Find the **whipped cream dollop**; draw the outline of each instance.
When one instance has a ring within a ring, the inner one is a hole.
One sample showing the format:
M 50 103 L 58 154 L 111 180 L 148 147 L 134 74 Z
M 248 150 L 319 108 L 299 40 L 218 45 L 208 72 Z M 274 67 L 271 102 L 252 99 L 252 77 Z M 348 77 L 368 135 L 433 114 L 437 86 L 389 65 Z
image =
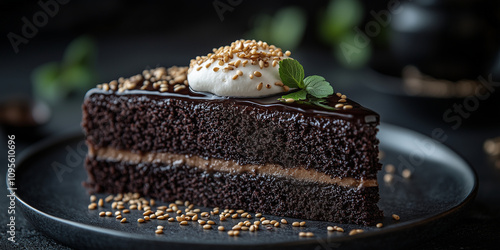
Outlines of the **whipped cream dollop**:
M 289 87 L 284 85 L 281 81 L 279 74 L 279 61 L 290 56 L 290 51 L 285 52 L 273 45 L 269 45 L 265 42 L 252 40 L 238 40 L 227 46 L 223 46 L 219 48 L 214 48 L 213 52 L 205 56 L 199 56 L 191 60 L 187 77 L 189 85 L 194 91 L 209 92 L 219 96 L 238 97 L 263 97 L 289 91 Z

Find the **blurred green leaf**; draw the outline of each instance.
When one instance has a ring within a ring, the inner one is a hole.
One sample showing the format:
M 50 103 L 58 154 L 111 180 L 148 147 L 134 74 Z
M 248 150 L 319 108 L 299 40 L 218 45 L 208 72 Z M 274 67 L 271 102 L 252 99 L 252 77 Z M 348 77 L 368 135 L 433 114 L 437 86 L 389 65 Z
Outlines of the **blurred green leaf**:
M 71 93 L 80 92 L 84 92 L 89 88 L 95 84 L 96 76 L 95 70 L 96 52 L 96 46 L 93 40 L 88 37 L 82 36 L 72 41 L 66 49 L 63 57 L 62 62 L 52 62 L 41 65 L 34 70 L 31 76 L 33 87 L 35 97 L 40 98 L 48 102 L 53 104 L 61 101 L 68 97 Z
M 323 15 L 320 15 L 319 28 L 319 32 L 320 36 L 325 42 L 330 43 L 336 43 L 340 41 L 342 37 L 346 35 L 346 33 L 352 31 L 355 26 L 359 24 L 362 19 L 363 13 L 363 9 L 361 3 L 357 0 L 331 0 L 326 10 Z
M 306 26 L 306 16 L 305 12 L 301 9 L 297 7 L 292 6 L 279 10 L 274 17 L 271 24 L 271 40 L 276 44 L 281 47 L 292 49 L 296 48 L 300 42 L 304 33 Z
M 87 89 L 89 86 L 89 82 L 91 85 L 95 85 L 94 79 L 94 75 L 93 70 L 85 66 L 76 65 L 66 69 L 61 72 L 60 79 L 61 84 L 67 88 L 72 89 Z
M 95 44 L 93 40 L 86 36 L 82 36 L 77 38 L 70 43 L 66 49 L 64 54 L 63 63 L 65 66 L 82 65 L 89 66 L 93 66 L 95 62 L 97 49 Z
M 256 16 L 252 24 L 252 29 L 244 36 L 249 39 L 256 39 L 268 42 L 269 44 L 273 44 L 277 46 L 291 50 L 297 47 L 302 39 L 306 27 L 307 19 L 305 11 L 297 7 L 292 6 L 290 7 L 286 7 L 277 11 L 274 16 L 272 16 L 265 14 L 260 14 Z
M 50 102 L 58 102 L 65 91 L 59 85 L 59 73 L 60 69 L 58 63 L 54 62 L 50 62 L 52 63 L 47 63 L 38 67 L 33 71 L 31 76 L 33 84 L 33 88 L 36 96 Z

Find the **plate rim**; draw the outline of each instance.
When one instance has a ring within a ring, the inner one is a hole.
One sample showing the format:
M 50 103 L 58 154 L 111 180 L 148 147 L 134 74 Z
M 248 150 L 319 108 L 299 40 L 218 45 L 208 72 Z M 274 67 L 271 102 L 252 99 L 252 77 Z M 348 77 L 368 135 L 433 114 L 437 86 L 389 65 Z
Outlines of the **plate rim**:
M 227 247 L 238 246 L 256 247 L 263 246 L 267 247 L 288 245 L 293 246 L 316 244 L 322 241 L 328 243 L 346 243 L 355 241 L 393 233 L 427 225 L 440 219 L 454 214 L 460 211 L 472 202 L 477 195 L 479 183 L 477 173 L 468 160 L 447 144 L 438 141 L 417 131 L 403 127 L 383 122 L 381 122 L 379 128 L 389 128 L 404 132 L 418 137 L 431 140 L 463 161 L 465 169 L 472 174 L 472 188 L 468 191 L 464 199 L 454 206 L 445 211 L 419 219 L 416 219 L 400 223 L 395 227 L 385 228 L 381 230 L 369 231 L 362 234 L 337 236 L 335 237 L 319 237 L 308 239 L 299 239 L 292 241 L 270 243 L 248 242 L 238 244 L 238 242 L 215 242 L 201 243 L 172 240 L 166 241 L 163 239 L 150 238 L 146 239 L 139 235 L 112 229 L 107 229 L 62 218 L 52 215 L 33 207 L 25 201 L 15 192 L 16 199 L 22 204 L 21 209 L 25 215 L 25 208 L 29 209 L 33 212 L 50 220 L 56 221 L 63 224 L 94 232 L 117 237 L 163 244 L 171 244 L 195 246 L 223 246 Z M 78 138 L 84 138 L 83 132 L 79 129 L 75 129 L 57 135 L 46 138 L 29 146 L 20 153 L 15 168 L 16 172 L 20 172 L 25 164 L 32 156 L 40 153 L 64 142 L 73 141 Z M 45 235 L 44 231 L 35 226 L 34 227 Z M 26 218 L 29 222 L 33 225 L 30 219 Z M 7 187 L 10 192 L 10 188 L 6 182 Z M 53 239 L 59 242 L 61 240 Z

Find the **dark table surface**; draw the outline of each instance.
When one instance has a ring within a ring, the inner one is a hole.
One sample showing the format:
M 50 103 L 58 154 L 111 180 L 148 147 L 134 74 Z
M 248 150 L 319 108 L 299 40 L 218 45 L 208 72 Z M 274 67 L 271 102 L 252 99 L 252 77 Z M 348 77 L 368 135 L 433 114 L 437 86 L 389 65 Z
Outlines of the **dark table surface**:
M 300 59 L 309 74 L 317 74 L 325 76 L 333 85 L 336 91 L 348 94 L 351 98 L 380 113 L 382 121 L 411 129 L 429 136 L 436 127 L 445 130 L 447 138 L 444 143 L 464 157 L 472 166 L 479 176 L 479 192 L 469 211 L 461 218 L 454 227 L 426 242 L 422 242 L 414 249 L 491 249 L 496 247 L 500 241 L 500 170 L 493 165 L 483 149 L 484 140 L 500 135 L 499 122 L 487 116 L 492 112 L 499 116 L 498 96 L 482 101 L 477 110 L 473 110 L 458 128 L 452 128 L 454 124 L 445 122 L 442 117 L 444 112 L 455 104 L 461 104 L 462 100 L 435 101 L 427 99 L 405 97 L 377 92 L 370 85 L 379 84 L 384 78 L 371 78 L 372 73 L 367 69 L 349 70 L 338 67 L 330 54 L 314 49 L 302 48 L 294 54 L 295 58 Z M 99 51 L 98 71 L 101 81 L 108 81 L 123 75 L 128 76 L 139 72 L 148 66 L 182 64 L 188 64 L 188 60 L 200 52 L 189 50 L 189 43 L 163 44 L 149 38 L 121 40 L 118 45 L 117 37 L 98 41 Z M 30 92 L 29 74 L 34 67 L 48 60 L 59 60 L 62 54 L 61 46 L 47 42 L 46 44 L 26 46 L 22 53 L 15 55 L 8 53 L 0 60 L 0 74 L 3 78 L 2 87 L 7 90 L 0 93 L 0 101 L 10 96 Z M 16 208 L 16 245 L 7 240 L 6 227 L 8 220 L 7 206 L 8 208 L 7 190 L 4 183 L 7 166 L 7 158 L 6 131 L 2 131 L 0 143 L 1 154 L 0 177 L 4 186 L 0 188 L 0 202 L 2 210 L 0 214 L 0 224 L 4 225 L 0 237 L 0 249 L 20 248 L 25 249 L 66 249 L 68 248 L 36 231 L 23 217 L 21 211 Z M 80 106 L 83 96 L 77 96 L 61 105 L 53 106 L 53 116 L 49 123 L 40 129 L 37 136 L 16 140 L 16 151 L 17 157 L 35 141 L 78 128 L 81 120 Z M 212 46 L 220 44 L 216 36 L 203 41 Z M 131 51 L 131 53 L 120 53 L 120 51 Z M 43 45 L 45 50 L 38 49 Z

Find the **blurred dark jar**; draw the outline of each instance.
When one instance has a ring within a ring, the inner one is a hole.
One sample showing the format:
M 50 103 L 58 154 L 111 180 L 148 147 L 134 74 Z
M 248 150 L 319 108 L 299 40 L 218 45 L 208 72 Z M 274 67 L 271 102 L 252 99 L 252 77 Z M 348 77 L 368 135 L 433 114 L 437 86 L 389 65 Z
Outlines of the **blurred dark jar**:
M 489 74 L 497 56 L 500 45 L 500 35 L 498 13 L 500 13 L 498 6 L 500 1 L 462 0 L 413 0 L 415 1 L 402 3 L 399 13 L 394 14 L 390 27 L 389 45 L 391 53 L 401 66 L 414 65 L 423 73 L 437 78 L 455 81 L 463 79 L 476 79 L 480 75 Z

